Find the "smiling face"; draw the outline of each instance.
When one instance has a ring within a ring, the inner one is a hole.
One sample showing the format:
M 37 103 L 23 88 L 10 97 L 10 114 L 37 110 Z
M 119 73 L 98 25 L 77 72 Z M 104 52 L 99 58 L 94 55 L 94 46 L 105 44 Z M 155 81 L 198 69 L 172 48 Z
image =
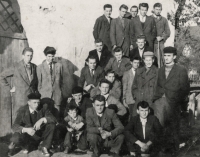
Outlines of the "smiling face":
M 75 93 L 77 94 L 72 94 L 73 97 L 76 103 L 77 101 L 77 103 L 81 102 L 83 94 L 81 93 Z
M 112 8 L 105 8 L 104 13 L 105 16 L 109 18 L 110 18 L 112 12 Z
M 78 114 L 77 115 L 77 110 L 75 108 L 74 110 L 70 110 L 68 111 L 68 115 L 74 119 L 76 118 Z
M 118 52 L 115 52 L 114 55 L 116 57 L 117 61 L 121 60 L 123 55 L 122 51 Z
M 38 99 L 30 99 L 32 100 L 28 100 L 28 104 L 31 109 L 35 111 L 36 111 L 40 103 L 40 100 Z
M 169 64 L 175 63 L 174 62 L 174 60 L 176 57 L 177 56 L 171 53 L 164 53 L 164 60 L 166 65 Z
M 124 18 L 125 14 L 127 13 L 127 9 L 123 8 L 120 9 L 122 10 L 119 10 L 120 17 Z
M 139 49 L 143 49 L 145 45 L 146 42 L 145 39 L 137 39 L 137 42 L 136 43 Z
M 96 101 L 93 103 L 94 110 L 95 108 L 96 113 L 100 114 L 104 112 L 103 111 L 105 107 L 105 102 L 103 101 L 94 100 Z
M 132 65 L 133 69 L 137 69 L 139 67 L 140 61 L 141 60 L 133 60 Z
M 142 108 L 140 105 L 138 110 L 137 108 L 137 113 L 139 114 L 140 118 L 145 119 L 146 119 L 149 113 L 150 112 L 149 107 L 145 108 Z
M 96 48 L 97 52 L 102 52 L 103 47 L 103 43 L 101 42 L 97 43 L 95 43 Z
M 29 64 L 31 61 L 33 57 L 33 52 L 27 51 L 26 51 L 23 56 L 23 59 L 26 64 Z
M 104 77 L 111 83 L 113 83 L 115 79 L 115 74 L 113 73 L 108 73 L 107 76 Z
M 95 70 L 96 66 L 96 59 L 90 59 L 89 57 L 87 64 L 88 65 L 90 69 Z
M 50 63 L 52 63 L 54 59 L 54 56 L 56 55 L 51 54 L 47 54 L 46 56 L 46 60 Z
M 141 5 L 140 10 L 140 15 L 142 16 L 146 16 L 148 10 L 147 7 L 142 7 Z
M 153 64 L 154 60 L 152 56 L 145 56 L 143 60 L 144 60 L 145 65 L 147 68 L 151 68 L 151 67 Z
M 154 9 L 154 13 L 157 17 L 158 16 L 161 14 L 162 8 L 160 7 L 155 7 Z
M 108 94 L 109 90 L 109 88 L 110 88 L 108 83 L 101 83 L 101 86 L 100 84 L 99 88 L 101 92 L 101 95 L 105 95 Z

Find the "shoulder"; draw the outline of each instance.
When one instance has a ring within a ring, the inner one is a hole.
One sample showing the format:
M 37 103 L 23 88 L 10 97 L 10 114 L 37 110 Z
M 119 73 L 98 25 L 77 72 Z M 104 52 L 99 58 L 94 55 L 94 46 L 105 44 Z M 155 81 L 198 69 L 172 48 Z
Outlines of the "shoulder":
M 103 70 L 103 68 L 99 66 L 97 66 L 96 70 L 100 72 L 104 71 Z
M 166 18 L 162 16 L 161 15 L 162 20 L 166 22 L 168 22 Z
M 112 56 L 109 61 L 110 62 L 112 62 L 116 59 L 114 58 L 116 57 Z
M 154 17 L 150 16 L 145 17 L 148 18 L 150 20 L 154 21 Z
M 115 114 L 115 111 L 112 109 L 106 108 L 104 112 L 107 113 L 105 114 L 111 117 Z
M 92 50 L 89 52 L 89 55 L 94 55 L 96 51 L 96 49 Z
M 57 67 L 61 67 L 63 65 L 59 62 L 55 62 L 55 64 Z
M 117 80 L 116 81 L 115 79 L 114 84 L 113 86 L 117 87 L 121 86 L 121 82 Z
M 91 108 L 87 108 L 86 112 L 86 116 L 92 116 L 93 114 L 93 110 L 94 110 L 92 106 Z
M 148 121 L 153 121 L 151 122 L 159 121 L 157 117 L 153 115 L 149 115 L 148 117 Z
M 17 113 L 21 115 L 25 113 L 28 109 L 28 105 L 25 105 L 21 107 L 17 110 Z
M 126 62 L 130 62 L 130 59 L 128 57 L 124 56 L 122 57 L 122 61 Z
M 88 66 L 84 66 L 81 71 L 81 72 L 85 72 L 88 68 Z

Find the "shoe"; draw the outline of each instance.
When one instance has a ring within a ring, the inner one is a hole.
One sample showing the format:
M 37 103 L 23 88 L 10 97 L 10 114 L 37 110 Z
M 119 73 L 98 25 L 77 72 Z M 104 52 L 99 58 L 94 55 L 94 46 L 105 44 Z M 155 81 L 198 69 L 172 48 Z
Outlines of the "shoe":
M 70 150 L 69 147 L 66 147 L 64 151 L 65 154 L 69 154 Z
M 110 152 L 108 155 L 112 157 L 120 157 L 120 155 L 118 153 Z
M 46 147 L 41 147 L 40 150 L 41 151 L 43 156 L 49 157 L 50 155 Z

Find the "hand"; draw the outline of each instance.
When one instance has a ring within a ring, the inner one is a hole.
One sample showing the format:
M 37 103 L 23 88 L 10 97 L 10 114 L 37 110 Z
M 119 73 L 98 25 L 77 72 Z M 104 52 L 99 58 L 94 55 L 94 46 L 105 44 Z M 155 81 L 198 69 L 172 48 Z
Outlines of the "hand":
M 146 152 L 149 148 L 150 147 L 146 144 L 144 144 L 141 148 L 142 153 L 143 152 Z
M 35 130 L 32 128 L 23 128 L 23 132 L 29 134 L 31 136 L 33 136 L 35 134 Z
M 114 50 L 116 47 L 116 45 L 114 45 L 112 49 Z
M 16 92 L 15 91 L 15 86 L 9 91 L 12 93 Z
M 104 140 L 105 139 L 111 136 L 111 132 L 110 132 L 103 130 L 102 131 L 101 136 Z
M 67 103 L 70 103 L 72 99 L 72 97 L 70 97 L 67 99 Z
M 125 100 L 124 98 L 123 103 L 126 108 L 129 108 L 128 104 L 126 102 L 126 98 Z
M 133 48 L 133 45 L 130 45 L 130 52 Z
M 36 131 L 41 129 L 40 128 L 41 125 L 44 121 L 44 119 L 42 118 L 38 120 L 33 127 Z
M 72 132 L 74 130 L 71 128 L 67 127 L 68 132 Z
M 80 123 L 75 125 L 75 129 L 78 130 L 79 130 L 83 127 L 84 123 L 82 122 Z
M 164 39 L 163 38 L 163 37 L 158 36 L 157 38 L 156 36 L 156 38 L 158 42 Z
M 96 87 L 92 84 L 89 85 L 88 84 L 85 88 L 84 86 L 84 90 L 89 91 L 93 86 L 93 88 Z

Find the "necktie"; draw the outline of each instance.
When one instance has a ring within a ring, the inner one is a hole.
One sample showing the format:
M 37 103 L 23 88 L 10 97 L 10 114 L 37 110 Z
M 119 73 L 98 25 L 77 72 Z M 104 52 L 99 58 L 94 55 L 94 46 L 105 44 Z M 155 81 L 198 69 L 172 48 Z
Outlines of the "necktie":
M 52 77 L 53 72 L 52 63 L 49 63 L 50 67 L 50 74 Z
M 94 71 L 95 70 L 91 69 L 91 77 L 94 78 Z
M 116 61 L 118 62 L 118 68 L 120 66 L 121 60 Z

